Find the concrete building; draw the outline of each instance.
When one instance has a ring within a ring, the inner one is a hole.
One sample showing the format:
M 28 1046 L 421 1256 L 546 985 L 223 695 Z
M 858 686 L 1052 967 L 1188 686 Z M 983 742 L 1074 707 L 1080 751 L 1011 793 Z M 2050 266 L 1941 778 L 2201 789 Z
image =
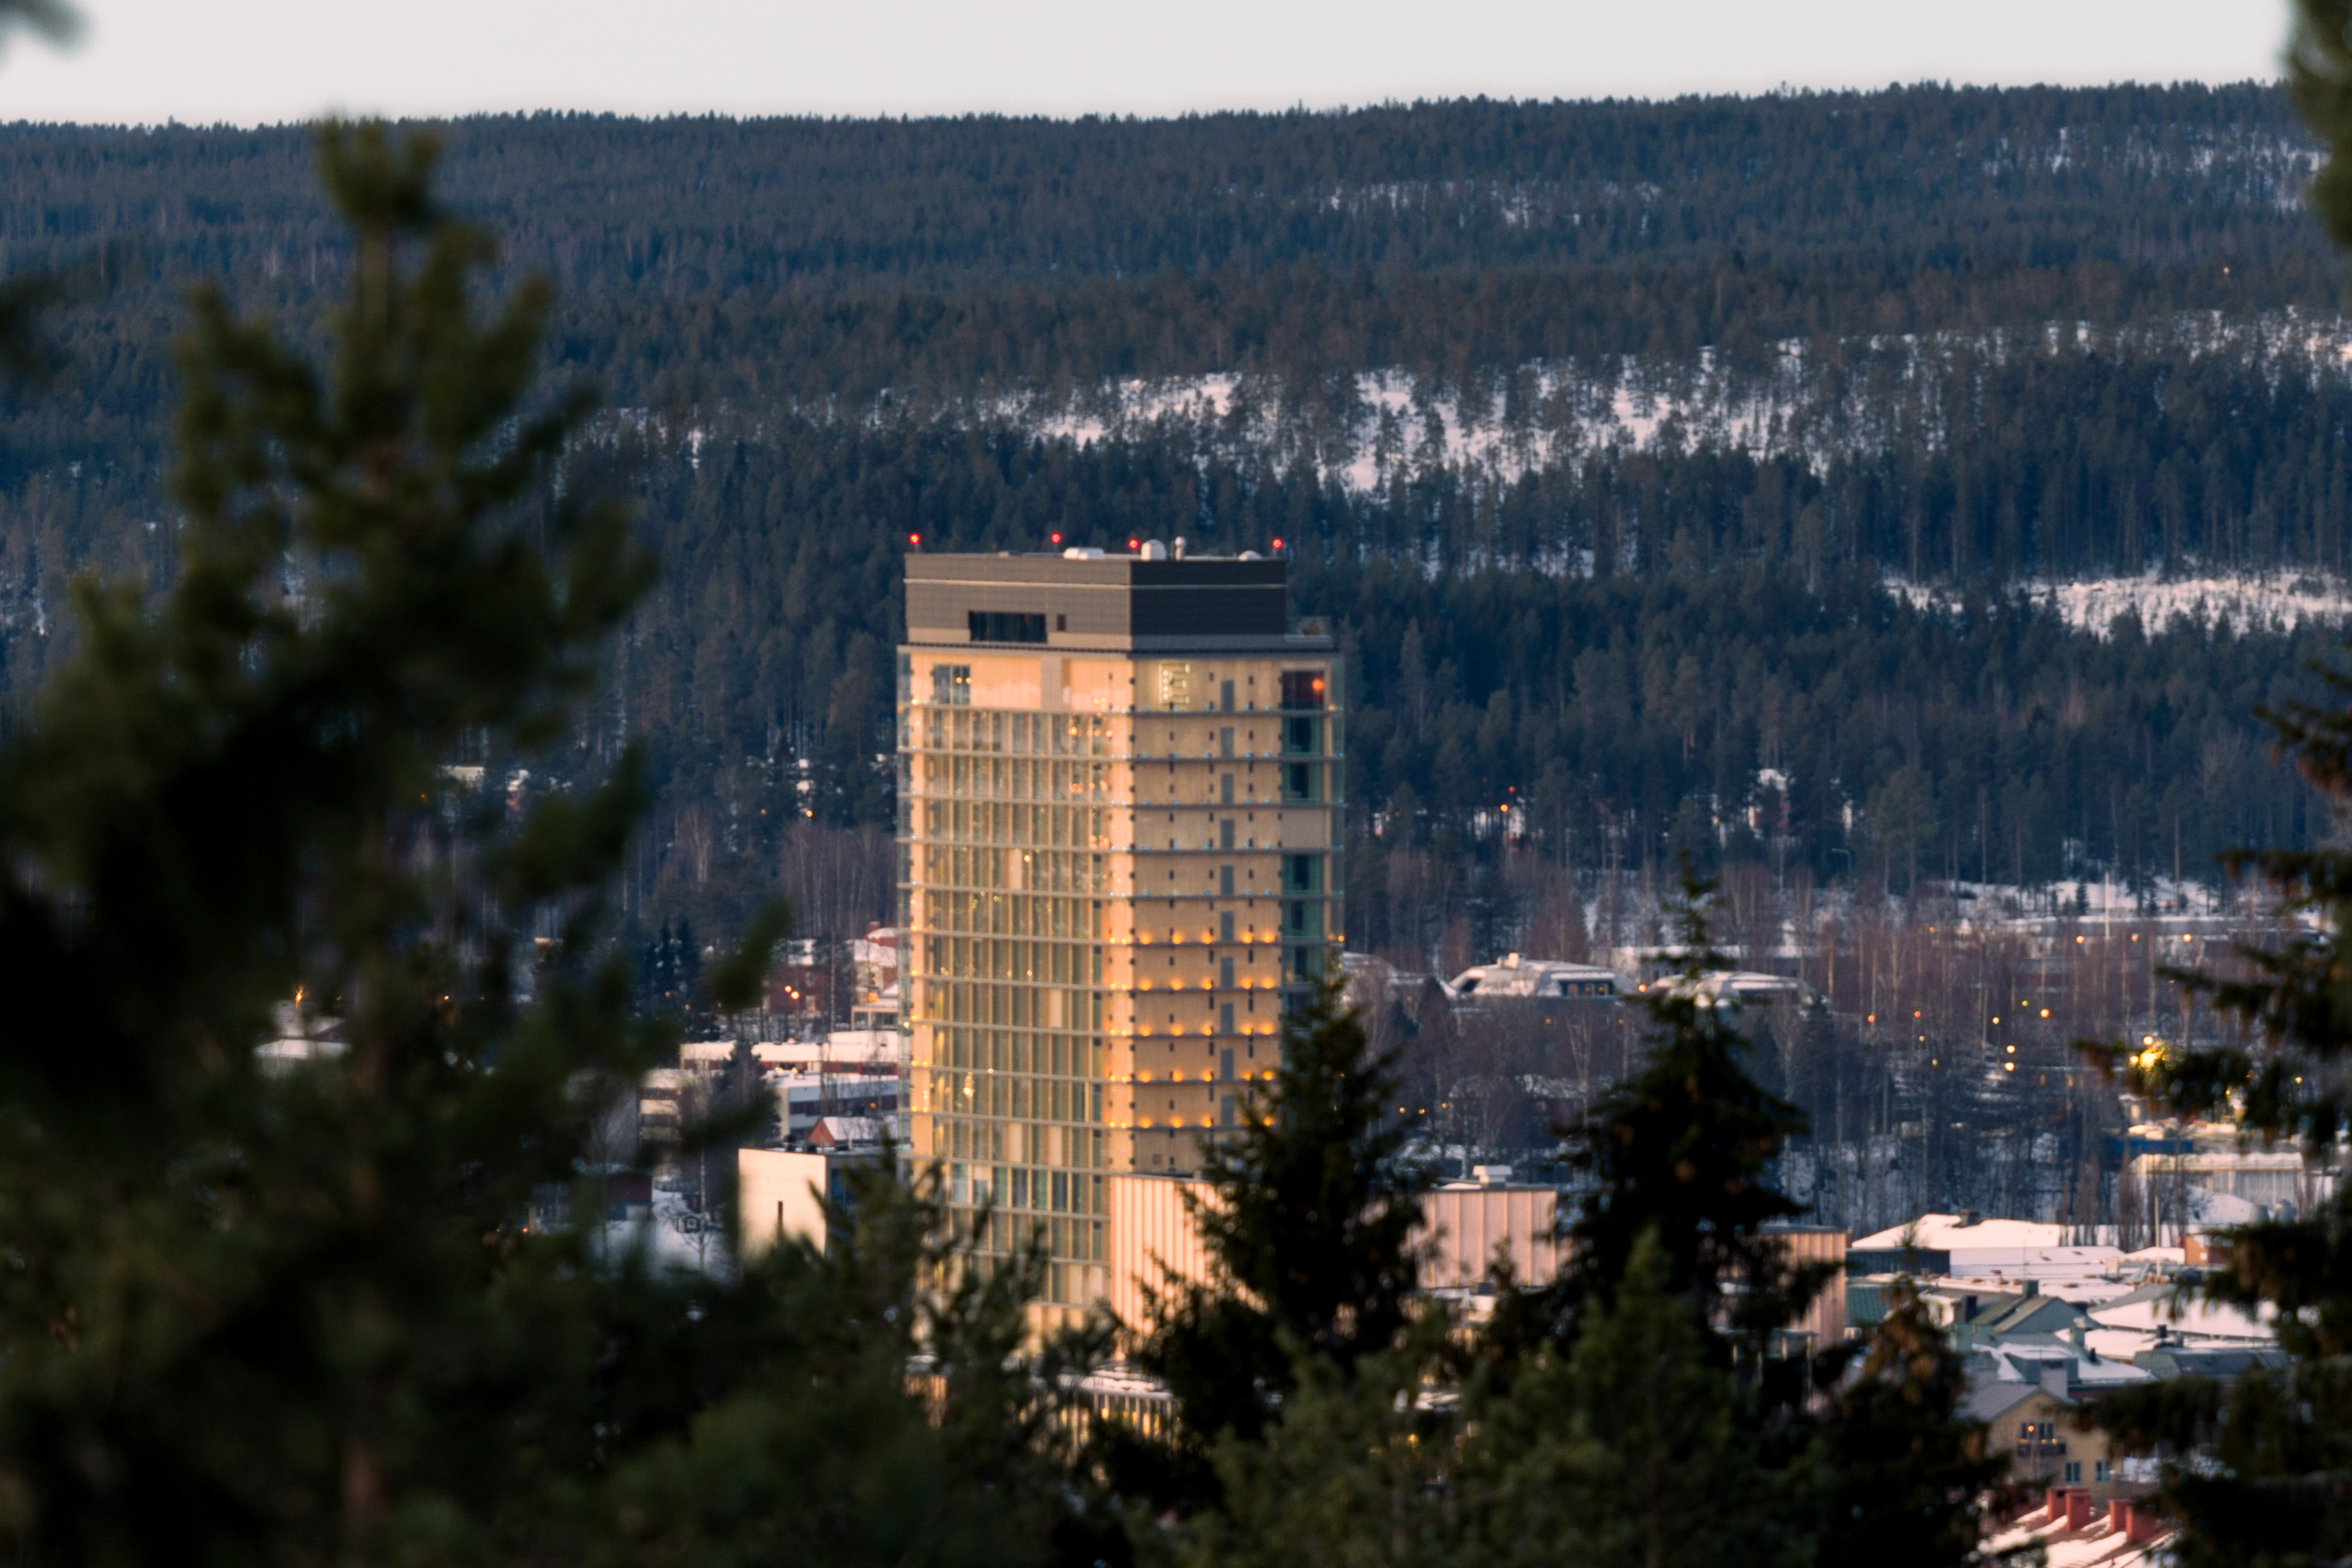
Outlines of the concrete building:
M 1458 1292 L 1479 1287 L 1498 1258 L 1507 1258 L 1516 1279 L 1528 1285 L 1546 1284 L 1556 1276 L 1564 1257 L 1558 1191 L 1492 1179 L 1444 1184 L 1423 1195 L 1413 1241 L 1425 1251 L 1423 1282 L 1428 1289 Z M 1206 1182 L 1191 1176 L 1114 1173 L 1108 1182 L 1113 1243 L 1108 1305 L 1130 1329 L 1150 1324 L 1147 1286 L 1165 1289 L 1171 1282 L 1209 1283 L 1216 1271 L 1192 1216 L 1197 1205 L 1213 1205 L 1216 1196 Z
M 899 651 L 899 991 L 910 1047 L 910 1157 L 945 1167 L 950 1201 L 967 1213 L 993 1202 L 982 1254 L 1005 1252 L 1024 1231 L 1043 1232 L 1050 1251 L 1048 1321 L 1111 1294 L 1110 1174 L 1194 1170 L 1203 1143 L 1252 1112 L 1253 1090 L 1277 1065 L 1282 1015 L 1318 984 L 1339 943 L 1341 682 L 1330 637 L 1290 628 L 1284 561 L 1185 558 L 1180 543 L 1127 554 L 911 555 L 906 563 L 907 640 Z
M 2047 1223 L 1989 1217 L 1969 1214 L 1925 1214 L 1909 1223 L 1853 1241 L 1846 1262 L 1850 1274 L 1908 1274 L 1916 1277 L 1953 1276 L 2001 1279 L 2048 1279 L 2102 1273 L 2124 1255 L 2118 1246 L 2078 1240 L 2080 1227 Z
M 1562 1195 L 1555 1187 L 1512 1183 L 1508 1168 L 1481 1167 L 1479 1179 L 1444 1183 L 1423 1194 L 1412 1241 L 1423 1252 L 1422 1286 L 1428 1292 L 1448 1299 L 1475 1321 L 1495 1304 L 1486 1284 L 1496 1263 L 1503 1260 L 1521 1286 L 1539 1287 L 1554 1281 L 1568 1256 Z M 1113 1245 L 1109 1306 L 1130 1330 L 1150 1321 L 1147 1286 L 1165 1290 L 1174 1282 L 1209 1284 L 1216 1272 L 1193 1215 L 1217 1201 L 1213 1189 L 1197 1176 L 1114 1173 L 1108 1182 Z M 1818 1350 L 1846 1337 L 1843 1276 L 1833 1273 L 1825 1290 L 1788 1330 Z M 1840 1266 L 1845 1254 L 1846 1234 L 1832 1226 L 1780 1226 L 1770 1228 L 1794 1262 Z
M 1766 1226 L 1767 1233 L 1778 1238 L 1791 1263 L 1826 1268 L 1829 1277 L 1804 1313 L 1788 1328 L 1790 1333 L 1803 1336 L 1816 1351 L 1828 1348 L 1849 1336 L 1848 1281 L 1844 1268 L 1849 1245 L 1848 1232 L 1833 1226 L 1785 1223 Z
M 869 1150 L 820 1150 L 809 1152 L 745 1149 L 736 1152 L 739 1241 L 746 1258 L 756 1258 L 784 1237 L 805 1240 L 823 1251 L 829 1239 L 825 1203 L 846 1207 L 854 1197 L 852 1183 L 856 1173 L 876 1166 L 879 1157 Z

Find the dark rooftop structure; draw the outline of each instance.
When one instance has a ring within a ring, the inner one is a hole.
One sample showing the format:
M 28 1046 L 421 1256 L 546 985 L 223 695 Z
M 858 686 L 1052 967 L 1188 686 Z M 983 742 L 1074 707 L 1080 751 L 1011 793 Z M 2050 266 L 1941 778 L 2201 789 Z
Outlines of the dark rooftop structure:
M 909 554 L 905 562 L 908 642 L 924 645 L 987 645 L 1123 652 L 1253 650 L 1328 645 L 1328 638 L 1311 624 L 1294 637 L 1288 617 L 1286 560 L 1254 557 L 1183 557 L 1152 542 L 1132 555 L 1076 549 L 1055 554 Z

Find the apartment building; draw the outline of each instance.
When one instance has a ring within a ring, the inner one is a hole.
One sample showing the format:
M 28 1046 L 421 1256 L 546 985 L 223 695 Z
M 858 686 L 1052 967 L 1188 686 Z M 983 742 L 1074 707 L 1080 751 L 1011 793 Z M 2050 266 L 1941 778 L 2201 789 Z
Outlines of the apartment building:
M 906 562 L 907 640 L 898 652 L 900 986 L 910 1040 L 909 1153 L 941 1169 L 950 1201 L 968 1216 L 985 1204 L 992 1213 L 982 1252 L 1001 1255 L 1034 1233 L 1050 1251 L 1047 1321 L 1111 1295 L 1108 1174 L 1194 1170 L 1206 1143 L 1240 1124 L 1279 1059 L 1281 1021 L 1338 962 L 1343 690 L 1330 637 L 1313 625 L 1291 628 L 1283 560 L 1189 557 L 1152 542 L 1131 554 L 910 555 Z

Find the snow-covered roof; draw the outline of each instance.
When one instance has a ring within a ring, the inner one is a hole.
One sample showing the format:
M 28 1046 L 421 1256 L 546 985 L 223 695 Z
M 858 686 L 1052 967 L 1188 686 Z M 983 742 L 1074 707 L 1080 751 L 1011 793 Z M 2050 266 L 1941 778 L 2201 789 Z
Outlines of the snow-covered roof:
M 1452 981 L 1450 988 L 1456 995 L 1537 997 L 1590 995 L 1612 996 L 1625 989 L 1623 981 L 1614 971 L 1598 966 L 1556 961 L 1528 960 L 1513 952 L 1497 963 L 1468 968 Z
M 2041 1294 L 2083 1307 L 2094 1307 L 2126 1295 L 2134 1287 L 2123 1280 L 2103 1278 L 2060 1278 L 2040 1282 Z
M 1894 1250 L 1908 1247 L 1926 1251 L 1977 1251 L 1999 1249 L 2058 1249 L 2064 1244 L 2069 1227 L 2059 1224 L 1933 1213 L 1922 1215 L 1907 1225 L 1887 1229 L 1853 1242 L 1853 1250 Z M 2106 1257 L 2116 1256 L 2117 1248 L 2104 1248 Z
M 2010 1410 L 2044 1390 L 2032 1381 L 2011 1377 L 1988 1381 L 1971 1389 L 1961 1401 L 1960 1414 L 1966 1420 L 1989 1424 L 1994 1422 Z
M 2158 1342 L 2153 1333 L 2135 1330 L 2093 1327 L 2086 1330 L 2084 1339 L 2085 1346 L 2107 1361 L 2131 1362 L 2142 1353 L 2156 1347 Z
M 2269 1342 L 2276 1338 L 2270 1325 L 2276 1310 L 2265 1303 L 2258 1316 L 2238 1306 L 2175 1296 L 2169 1286 L 2161 1286 L 2091 1310 L 2091 1320 L 2104 1327 L 2152 1332 L 2160 1325 L 2171 1335 L 2189 1340 L 2211 1339 L 2254 1342 Z
M 2276 1344 L 2247 1342 L 2171 1342 L 2140 1352 L 2137 1362 L 2160 1378 L 2196 1376 L 2210 1379 L 2232 1380 L 2258 1367 L 2282 1371 L 2290 1363 L 2286 1352 Z
M 1977 1220 L 1952 1213 L 1925 1213 L 1908 1225 L 1899 1225 L 1854 1242 L 1853 1250 L 1876 1252 L 1911 1247 L 1930 1254 L 1952 1249 L 1952 1237 L 1959 1237 L 1959 1246 L 2057 1246 L 2066 1237 L 2063 1225 L 2040 1225 L 2032 1220 Z
M 844 1145 L 878 1142 L 882 1135 L 882 1124 L 877 1119 L 862 1117 L 827 1116 L 819 1118 L 809 1132 L 811 1142 Z
M 836 1070 L 890 1068 L 896 1065 L 900 1037 L 894 1029 L 835 1030 L 826 1040 L 761 1042 L 751 1047 L 754 1059 L 764 1067 L 805 1070 Z
M 2057 1364 L 2066 1367 L 2070 1385 L 2096 1394 L 2122 1385 L 2150 1381 L 2152 1374 L 2126 1359 L 2113 1358 L 2103 1352 L 2089 1355 L 2075 1348 L 2070 1341 L 2053 1335 L 2034 1335 L 2004 1341 L 1992 1351 L 1996 1378 L 2016 1377 L 2027 1382 L 2039 1382 L 2044 1369 Z
M 1717 971 L 1699 976 L 1695 987 L 1683 976 L 1671 977 L 1663 984 L 1676 995 L 1692 990 L 1704 1005 L 1719 1005 L 1727 999 L 1742 1005 L 1803 1005 L 1811 995 L 1807 987 L 1797 979 L 1764 972 Z
M 2158 1264 L 2184 1265 L 2186 1260 L 2185 1249 L 2179 1247 L 2150 1247 L 2125 1254 L 2122 1262 L 2146 1262 Z

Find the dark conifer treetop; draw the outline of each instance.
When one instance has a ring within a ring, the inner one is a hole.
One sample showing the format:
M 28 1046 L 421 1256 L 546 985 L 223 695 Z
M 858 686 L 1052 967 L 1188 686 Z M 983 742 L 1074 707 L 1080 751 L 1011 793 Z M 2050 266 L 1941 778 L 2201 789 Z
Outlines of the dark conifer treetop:
M 444 760 L 469 736 L 527 754 L 551 742 L 651 574 L 614 498 L 553 481 L 587 400 L 534 398 L 544 285 L 478 310 L 474 287 L 492 241 L 435 205 L 430 145 L 367 129 L 322 138 L 328 188 L 352 227 L 354 262 L 323 365 L 206 296 L 180 350 L 186 383 L 174 491 L 188 518 L 173 590 L 156 603 L 89 586 L 80 598 L 85 648 L 0 756 L 0 966 L 20 998 L 0 1061 L 0 1542 L 23 1563 L 535 1562 L 700 1563 L 793 1549 L 854 1563 L 1044 1562 L 1076 1496 L 1055 1458 L 1058 1363 L 1022 1352 L 1021 1311 L 1036 1271 L 1020 1265 L 933 1292 L 955 1248 L 933 1187 L 868 1182 L 827 1255 L 793 1240 L 725 1278 L 678 1279 L 602 1224 L 615 1163 L 595 1130 L 664 1046 L 661 1029 L 633 1021 L 607 895 L 644 795 L 636 763 L 517 811 L 450 778 Z M 741 1008 L 782 930 L 767 917 L 708 979 L 712 1003 Z M 919 1345 L 938 1386 L 919 1404 L 907 1379 Z M 534 1207 L 568 1205 L 576 1225 L 534 1224 Z M 295 1026 L 316 1050 L 265 1052 Z M 289 591 L 289 557 L 312 572 L 309 594 Z
M 1349 1379 L 1362 1361 L 1393 1350 L 1405 1332 L 1420 1281 L 1419 1197 L 1433 1183 L 1425 1165 L 1406 1159 L 1411 1129 L 1397 1113 L 1394 1053 L 1376 1052 L 1335 985 L 1328 985 L 1306 1015 L 1286 1024 L 1281 1064 L 1267 1092 L 1251 1099 L 1240 1131 L 1209 1146 L 1202 1173 L 1209 1194 L 1188 1205 L 1214 1268 L 1212 1279 L 1147 1285 L 1150 1321 L 1139 1324 L 1138 1364 L 1167 1383 L 1185 1426 L 1162 1444 L 1111 1443 L 1108 1464 L 1139 1493 L 1196 1507 L 1216 1491 L 1208 1455 L 1220 1437 L 1259 1442 L 1297 1383 L 1297 1362 L 1307 1359 Z
M 1563 1228 L 1567 1250 L 1559 1295 L 1572 1310 L 1611 1298 L 1645 1235 L 1660 1248 L 1663 1289 L 1714 1312 L 1718 1302 L 1730 1303 L 1727 1321 L 1746 1334 L 1767 1333 L 1798 1318 L 1823 1283 L 1817 1271 L 1793 1268 L 1769 1226 L 1801 1216 L 1804 1208 L 1775 1187 L 1781 1145 L 1807 1130 L 1802 1113 L 1759 1084 L 1748 1067 L 1750 1043 L 1738 1028 L 1736 999 L 1709 990 L 1707 977 L 1728 967 L 1707 936 L 1701 884 L 1685 884 L 1682 916 L 1683 973 L 1677 980 L 1655 982 L 1644 1000 L 1649 1047 L 1637 1070 L 1614 1085 L 1565 1132 L 1582 1196 Z

